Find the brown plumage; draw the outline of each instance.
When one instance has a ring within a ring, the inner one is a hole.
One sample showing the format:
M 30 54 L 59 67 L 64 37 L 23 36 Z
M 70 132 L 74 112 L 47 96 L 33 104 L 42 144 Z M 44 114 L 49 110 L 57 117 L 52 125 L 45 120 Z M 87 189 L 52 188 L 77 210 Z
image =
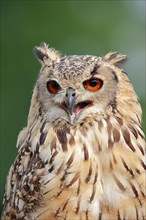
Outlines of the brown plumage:
M 144 134 L 141 129 L 141 108 L 136 95 L 126 73 L 121 69 L 120 64 L 126 60 L 126 56 L 118 53 L 109 53 L 103 57 L 89 56 L 69 56 L 61 57 L 59 53 L 49 47 L 44 43 L 34 49 L 36 55 L 42 65 L 38 79 L 33 93 L 27 126 L 19 133 L 17 146 L 18 148 L 18 155 L 11 168 L 7 177 L 6 190 L 4 197 L 4 207 L 2 217 L 3 220 L 11 219 L 40 220 L 85 220 L 142 220 L 146 219 L 146 196 L 145 156 L 146 144 Z

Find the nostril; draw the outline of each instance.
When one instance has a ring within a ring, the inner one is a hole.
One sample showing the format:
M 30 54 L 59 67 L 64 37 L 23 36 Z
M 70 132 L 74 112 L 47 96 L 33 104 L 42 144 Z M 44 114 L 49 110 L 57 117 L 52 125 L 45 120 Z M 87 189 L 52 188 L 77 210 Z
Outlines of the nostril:
M 70 94 L 73 98 L 75 95 L 75 93 Z M 66 96 L 67 98 L 69 94 L 67 92 Z
M 75 89 L 74 89 L 70 87 L 69 87 L 66 92 L 66 96 L 67 98 L 72 97 L 72 98 L 75 97 L 76 94 Z

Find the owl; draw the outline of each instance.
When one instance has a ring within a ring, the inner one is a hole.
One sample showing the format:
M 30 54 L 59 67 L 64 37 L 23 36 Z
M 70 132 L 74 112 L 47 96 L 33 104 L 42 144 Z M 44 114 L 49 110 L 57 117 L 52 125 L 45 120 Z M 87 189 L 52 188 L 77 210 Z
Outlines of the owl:
M 142 111 L 136 95 L 127 75 L 123 70 L 120 65 L 126 60 L 126 56 L 116 52 L 110 52 L 105 55 L 100 57 L 88 55 L 81 55 L 63 56 L 55 50 L 50 48 L 43 42 L 39 47 L 34 47 L 34 52 L 41 65 L 40 72 L 33 93 L 29 112 L 27 125 L 19 134 L 17 143 L 18 153 L 16 159 L 11 167 L 7 178 L 4 199 L 4 206 L 2 216 L 3 220 L 85 220 L 142 220 L 146 219 L 146 193 L 145 156 L 146 144 L 144 134 L 141 128 L 141 117 Z

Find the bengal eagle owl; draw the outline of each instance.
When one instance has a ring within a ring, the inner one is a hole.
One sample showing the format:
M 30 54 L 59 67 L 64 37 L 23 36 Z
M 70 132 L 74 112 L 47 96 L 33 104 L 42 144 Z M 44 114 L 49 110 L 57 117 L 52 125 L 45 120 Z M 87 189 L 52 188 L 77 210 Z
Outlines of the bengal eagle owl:
M 35 47 L 34 52 L 38 59 L 42 65 L 33 93 L 28 119 L 28 125 L 19 133 L 17 145 L 18 149 L 18 154 L 8 174 L 4 199 L 4 206 L 2 219 L 47 220 L 80 220 L 142 220 L 146 219 L 146 202 L 145 155 L 146 144 L 144 134 L 141 129 L 141 108 L 136 95 L 126 73 L 121 69 L 120 64 L 126 60 L 126 56 L 115 52 L 111 52 L 102 57 L 98 57 L 89 55 L 77 55 L 61 57 L 60 53 L 48 47 L 44 42 L 39 47 Z

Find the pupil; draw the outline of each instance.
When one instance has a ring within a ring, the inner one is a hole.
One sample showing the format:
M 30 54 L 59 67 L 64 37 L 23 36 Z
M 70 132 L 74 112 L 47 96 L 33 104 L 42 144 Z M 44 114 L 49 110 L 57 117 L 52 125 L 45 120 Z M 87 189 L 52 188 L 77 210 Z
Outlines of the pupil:
M 95 80 L 90 80 L 89 84 L 91 87 L 95 87 L 97 84 L 97 80 L 93 79 Z
M 59 87 L 59 86 L 57 82 L 54 82 L 53 81 L 52 86 L 54 89 L 58 89 Z

